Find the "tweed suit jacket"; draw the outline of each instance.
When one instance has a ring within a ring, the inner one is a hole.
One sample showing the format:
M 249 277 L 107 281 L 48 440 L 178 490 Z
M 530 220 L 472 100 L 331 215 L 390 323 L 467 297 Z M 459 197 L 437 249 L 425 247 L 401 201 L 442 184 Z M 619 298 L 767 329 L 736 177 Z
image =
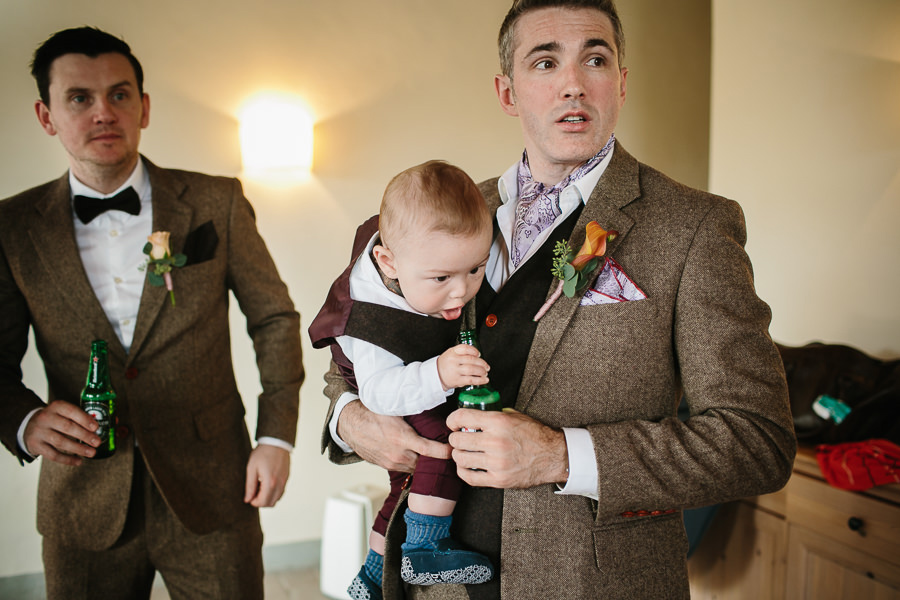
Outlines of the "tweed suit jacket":
M 108 340 L 111 378 L 116 391 L 119 428 L 124 435 L 114 456 L 72 468 L 43 459 L 38 490 L 38 531 L 79 548 L 98 550 L 111 547 L 123 529 L 131 487 L 135 439 L 153 478 L 169 506 L 188 529 L 199 534 L 215 531 L 253 508 L 243 502 L 246 466 L 251 447 L 232 367 L 228 313 L 229 290 L 238 301 L 254 343 L 263 389 L 259 402 L 257 434 L 294 442 L 302 377 L 298 314 L 255 225 L 255 216 L 237 180 L 158 168 L 143 158 L 152 184 L 153 231 L 170 231 L 172 252 L 188 254 L 188 264 L 172 272 L 177 305 L 170 304 L 165 287 L 153 287 L 145 279 L 131 350 L 126 354 L 94 293 L 83 268 L 75 240 L 68 175 L 0 202 L 0 439 L 9 450 L 25 460 L 16 443 L 16 431 L 28 411 L 43 406 L 41 394 L 23 386 L 20 367 L 31 325 L 48 380 L 47 402 L 59 399 L 77 403 L 84 382 L 91 339 Z
M 689 596 L 682 510 L 778 490 L 789 478 L 796 445 L 781 359 L 768 333 L 770 310 L 755 294 L 751 265 L 743 247 L 747 238 L 742 212 L 735 202 L 686 187 L 636 160 L 619 145 L 574 228 L 570 244 L 577 249 L 583 241 L 586 224 L 593 220 L 620 235 L 608 245 L 608 253 L 646 294 L 645 300 L 581 307 L 579 297 L 560 297 L 538 325 L 514 408 L 550 426 L 587 428 L 592 440 L 599 477 L 598 502 L 585 497 L 556 494 L 555 484 L 504 491 L 500 574 L 502 598 L 685 598 Z M 411 589 L 413 598 L 465 598 L 465 589 L 457 585 Z M 500 204 L 496 179 L 480 184 L 492 211 Z M 675 414 L 683 393 L 692 418 L 681 423 Z M 348 461 L 338 448 L 323 437 L 333 461 Z M 325 394 L 337 398 L 339 383 L 330 372 Z M 402 591 L 385 582 L 385 598 L 402 597 Z

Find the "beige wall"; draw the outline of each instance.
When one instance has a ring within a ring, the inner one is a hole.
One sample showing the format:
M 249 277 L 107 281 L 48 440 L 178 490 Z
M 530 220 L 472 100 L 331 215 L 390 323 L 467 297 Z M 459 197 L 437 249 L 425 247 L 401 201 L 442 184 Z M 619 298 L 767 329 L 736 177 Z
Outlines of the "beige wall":
M 517 123 L 499 112 L 491 83 L 496 67 L 495 37 L 509 0 L 455 0 L 444 2 L 413 0 L 266 1 L 82 0 L 0 0 L 0 81 L 0 127 L 4 142 L 0 151 L 0 198 L 61 175 L 68 164 L 56 140 L 43 135 L 34 118 L 32 106 L 36 93 L 27 68 L 33 48 L 55 30 L 90 23 L 127 38 L 144 65 L 152 110 L 142 149 L 156 164 L 240 176 L 236 115 L 243 101 L 261 89 L 278 89 L 302 95 L 317 118 L 314 178 L 303 185 L 276 189 L 245 179 L 246 192 L 257 210 L 259 225 L 307 326 L 331 282 L 345 264 L 355 224 L 376 211 L 383 187 L 395 172 L 429 158 L 445 158 L 464 167 L 478 180 L 498 174 L 517 159 L 522 147 Z M 617 135 L 629 150 L 677 178 L 701 188 L 707 184 L 709 117 L 709 0 L 682 2 L 622 0 L 621 12 L 630 38 L 626 63 L 630 67 L 628 101 Z M 308 378 L 302 392 L 300 429 L 287 495 L 276 508 L 263 511 L 263 525 L 269 546 L 319 538 L 324 499 L 336 491 L 362 481 L 383 485 L 386 476 L 370 465 L 334 468 L 318 452 L 320 428 L 325 409 L 321 388 L 328 354 L 311 350 L 304 338 Z M 38 470 L 35 464 L 22 469 L 8 454 L 0 463 L 0 576 L 40 571 L 40 539 L 34 528 L 34 500 Z M 252 430 L 255 419 L 255 397 L 259 390 L 252 352 L 240 313 L 233 311 L 234 359 Z M 42 394 L 46 387 L 39 359 L 31 350 L 24 363 L 27 383 Z M 741 188 L 734 195 L 748 197 Z
M 900 3 L 895 0 L 763 0 L 755 2 L 716 0 L 713 4 L 713 45 L 710 190 L 742 201 L 749 227 L 748 250 L 753 260 L 759 294 L 771 304 L 774 316 L 771 331 L 777 341 L 796 346 L 815 340 L 853 345 L 881 357 L 900 356 L 900 265 L 900 81 Z

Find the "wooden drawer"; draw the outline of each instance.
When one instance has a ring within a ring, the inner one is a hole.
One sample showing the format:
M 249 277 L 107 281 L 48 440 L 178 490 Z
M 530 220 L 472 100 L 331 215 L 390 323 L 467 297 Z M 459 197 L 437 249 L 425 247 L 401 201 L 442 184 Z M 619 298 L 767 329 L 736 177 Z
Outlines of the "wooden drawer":
M 789 530 L 787 554 L 787 584 L 785 598 L 792 600 L 900 600 L 900 568 L 898 564 L 835 542 L 832 538 L 793 525 Z
M 825 536 L 854 549 L 900 564 L 900 506 L 860 494 L 856 494 L 835 488 L 823 481 L 795 472 L 786 487 L 786 517 L 791 526 L 802 527 Z M 852 529 L 851 524 L 860 526 L 857 530 Z

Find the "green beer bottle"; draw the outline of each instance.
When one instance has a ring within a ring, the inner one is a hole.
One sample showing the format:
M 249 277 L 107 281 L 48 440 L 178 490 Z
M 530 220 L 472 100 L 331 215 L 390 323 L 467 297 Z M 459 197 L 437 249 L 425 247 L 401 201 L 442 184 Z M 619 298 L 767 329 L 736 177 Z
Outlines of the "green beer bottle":
M 485 411 L 498 411 L 502 410 L 502 405 L 499 392 L 488 384 L 478 385 L 467 386 L 459 390 L 457 399 L 459 408 L 468 408 Z M 459 335 L 459 343 L 473 346 L 480 351 L 480 346 L 478 342 L 477 334 L 474 329 L 463 329 Z
M 91 345 L 91 352 L 89 366 L 85 386 L 81 393 L 79 406 L 96 420 L 99 428 L 96 433 L 101 439 L 101 443 L 96 449 L 95 459 L 107 458 L 113 455 L 116 449 L 115 436 L 115 402 L 116 394 L 110 382 L 107 353 L 107 344 L 105 340 L 94 340 Z

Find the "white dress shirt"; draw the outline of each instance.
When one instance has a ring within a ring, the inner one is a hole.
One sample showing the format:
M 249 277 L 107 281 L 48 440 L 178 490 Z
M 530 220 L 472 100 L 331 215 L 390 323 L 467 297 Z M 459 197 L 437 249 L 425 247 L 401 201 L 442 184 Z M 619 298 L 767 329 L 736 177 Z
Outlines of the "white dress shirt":
M 149 179 L 142 161 L 138 160 L 134 171 L 127 181 L 111 194 L 101 194 L 82 183 L 70 171 L 69 178 L 72 196 L 81 195 L 102 198 L 108 198 L 131 186 L 140 197 L 141 207 L 139 215 L 132 215 L 123 211 L 111 210 L 102 213 L 85 225 L 73 214 L 75 236 L 82 263 L 92 288 L 120 342 L 128 353 L 132 341 L 146 272 L 140 268 L 146 263 L 147 257 L 142 251 L 152 230 L 152 193 Z
M 510 245 L 515 224 L 515 207 L 518 200 L 518 161 L 498 179 L 499 194 L 502 204 L 495 212 L 500 233 L 492 245 L 485 275 L 488 282 L 494 290 L 499 292 L 507 280 L 518 269 L 511 261 Z M 598 500 L 598 474 L 593 444 L 587 429 L 579 428 L 563 428 L 567 444 L 569 468 L 568 480 L 556 493 L 574 495 L 582 495 Z M 591 171 L 565 188 L 560 195 L 561 215 L 555 219 L 552 225 L 540 233 L 520 264 L 525 264 L 550 235 L 552 231 L 578 207 L 589 199 L 600 178 L 608 166 L 615 151 L 614 146 L 605 158 Z M 348 453 L 354 451 L 337 434 L 337 425 L 341 411 L 349 402 L 358 399 L 357 395 L 347 392 L 338 399 L 329 427 L 332 438 L 342 450 Z

